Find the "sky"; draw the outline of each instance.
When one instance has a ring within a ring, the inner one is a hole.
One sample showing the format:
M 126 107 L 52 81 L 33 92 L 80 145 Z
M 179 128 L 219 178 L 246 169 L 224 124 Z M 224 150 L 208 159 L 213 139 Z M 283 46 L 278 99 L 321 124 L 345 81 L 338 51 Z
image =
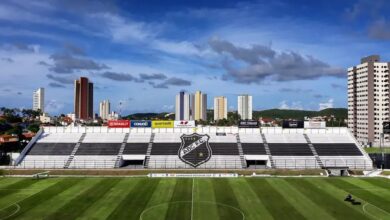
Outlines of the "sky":
M 94 109 L 97 114 L 99 101 L 110 99 L 112 110 L 125 114 L 141 112 L 174 112 L 175 94 L 181 91 L 193 92 L 200 90 L 208 95 L 208 108 L 212 109 L 214 96 L 227 96 L 229 110 L 237 109 L 237 94 L 249 94 L 253 96 L 253 109 L 258 110 L 274 108 L 316 110 L 332 107 L 347 107 L 347 68 L 360 63 L 360 58 L 377 53 L 383 61 L 390 61 L 390 2 L 386 0 L 313 0 L 207 1 L 163 1 L 133 0 L 123 1 L 53 0 L 49 1 L 35 0 L 1 0 L 0 8 L 0 106 L 16 108 L 32 108 L 32 92 L 39 87 L 46 88 L 45 111 L 53 115 L 73 112 L 74 80 L 81 76 L 87 76 L 94 84 Z

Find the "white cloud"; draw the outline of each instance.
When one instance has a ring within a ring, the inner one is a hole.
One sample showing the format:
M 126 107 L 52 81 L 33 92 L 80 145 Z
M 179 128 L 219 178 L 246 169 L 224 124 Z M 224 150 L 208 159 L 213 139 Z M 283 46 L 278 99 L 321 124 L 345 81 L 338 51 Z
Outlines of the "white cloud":
M 303 110 L 303 107 L 300 101 L 292 101 L 290 106 L 286 100 L 283 100 L 279 105 L 279 109 L 297 110 Z
M 335 99 L 331 98 L 329 100 L 325 102 L 319 103 L 319 110 L 321 110 L 329 108 L 333 108 L 334 106 L 334 100 Z

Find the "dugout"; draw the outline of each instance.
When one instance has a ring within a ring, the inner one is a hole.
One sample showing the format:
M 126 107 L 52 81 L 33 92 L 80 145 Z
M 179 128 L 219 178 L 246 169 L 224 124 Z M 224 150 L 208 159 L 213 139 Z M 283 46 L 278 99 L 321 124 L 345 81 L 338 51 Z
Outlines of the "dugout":
M 324 168 L 327 172 L 330 177 L 333 176 L 349 176 L 349 175 L 348 171 L 349 167 L 324 167 Z

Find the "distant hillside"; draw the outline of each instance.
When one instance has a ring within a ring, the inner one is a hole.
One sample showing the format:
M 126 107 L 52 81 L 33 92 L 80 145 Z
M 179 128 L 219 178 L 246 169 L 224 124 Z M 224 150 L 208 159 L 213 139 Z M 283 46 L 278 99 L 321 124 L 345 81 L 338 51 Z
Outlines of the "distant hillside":
M 304 119 L 305 116 L 309 117 L 322 116 L 327 116 L 334 115 L 338 120 L 347 118 L 347 108 L 329 108 L 319 111 L 296 110 L 278 109 L 273 109 L 258 111 L 253 111 L 253 119 L 257 119 L 261 117 L 270 118 L 277 119 L 275 118 L 284 119 Z M 169 113 L 163 112 L 165 113 L 138 113 L 129 115 L 124 117 L 125 119 L 136 120 L 141 120 L 162 119 L 174 119 L 174 113 L 168 117 L 164 117 Z M 213 116 L 213 110 L 207 110 L 207 117 L 212 120 Z
M 322 116 L 328 116 L 333 115 L 338 119 L 346 119 L 347 117 L 347 109 L 345 108 L 329 108 L 319 111 L 295 110 L 279 109 L 272 109 L 260 111 L 254 111 L 253 113 L 253 117 L 256 118 L 264 117 L 268 118 L 293 119 L 304 119 L 305 116 L 309 117 Z

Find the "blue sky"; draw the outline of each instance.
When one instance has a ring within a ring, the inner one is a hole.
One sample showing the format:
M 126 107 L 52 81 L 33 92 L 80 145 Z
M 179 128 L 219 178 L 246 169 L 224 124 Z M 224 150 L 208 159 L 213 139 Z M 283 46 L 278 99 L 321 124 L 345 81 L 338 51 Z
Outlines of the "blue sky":
M 212 108 L 213 96 L 227 96 L 229 109 L 236 109 L 238 94 L 247 93 L 253 95 L 254 109 L 280 108 L 317 110 L 328 107 L 346 107 L 346 68 L 359 63 L 361 57 L 373 54 L 380 54 L 383 61 L 390 61 L 390 3 L 386 0 L 349 0 L 339 1 L 335 0 L 313 1 L 309 0 L 243 1 L 119 1 L 55 0 L 49 1 L 27 0 L 14 1 L 2 0 L 0 4 L 0 106 L 26 108 L 32 108 L 32 91 L 40 86 L 46 88 L 46 109 L 50 114 L 71 113 L 73 108 L 73 80 L 81 76 L 88 76 L 95 85 L 95 113 L 100 100 L 107 99 L 111 100 L 112 110 L 124 113 L 173 111 L 175 94 L 182 90 L 192 92 L 200 90 L 208 94 L 208 107 Z

